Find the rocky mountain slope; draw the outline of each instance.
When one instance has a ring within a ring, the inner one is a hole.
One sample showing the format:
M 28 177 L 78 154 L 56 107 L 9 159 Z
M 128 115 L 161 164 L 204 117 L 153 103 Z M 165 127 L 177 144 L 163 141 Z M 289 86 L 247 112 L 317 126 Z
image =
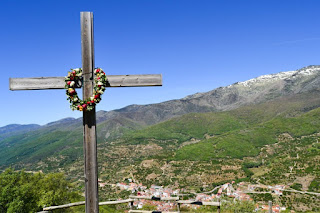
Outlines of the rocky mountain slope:
M 205 93 L 199 93 L 188 96 L 182 99 L 168 101 L 158 104 L 142 105 L 132 105 L 119 110 L 105 113 L 107 118 L 111 118 L 115 116 L 123 116 L 127 118 L 138 122 L 142 124 L 150 125 L 167 120 L 173 117 L 193 112 L 201 112 L 224 111 L 239 108 L 237 107 L 253 104 L 262 103 L 278 97 L 310 91 L 320 88 L 320 66 L 309 66 L 295 71 L 283 72 L 275 74 L 260 76 L 260 77 L 243 82 L 238 82 L 226 87 L 221 87 Z
M 99 111 L 97 114 L 97 122 L 100 126 L 101 132 L 99 132 L 99 137 L 104 138 L 108 140 L 112 140 L 120 136 L 128 130 L 133 130 L 141 128 L 145 126 L 152 125 L 170 119 L 174 117 L 193 112 L 210 112 L 231 110 L 243 106 L 265 102 L 279 97 L 316 90 L 320 88 L 320 66 L 313 65 L 295 71 L 281 72 L 276 74 L 266 75 L 243 82 L 238 82 L 226 87 L 220 87 L 208 92 L 191 95 L 181 99 L 172 100 L 156 104 L 142 105 L 131 105 L 118 110 L 108 111 Z M 81 118 L 77 119 L 68 118 L 53 122 L 41 127 L 43 129 L 64 129 L 60 127 L 63 127 L 68 130 L 77 128 L 82 122 Z M 7 126 L 0 129 L 0 139 L 5 137 L 7 129 L 11 129 L 12 135 L 14 132 L 11 126 Z M 16 130 L 19 131 L 18 127 Z

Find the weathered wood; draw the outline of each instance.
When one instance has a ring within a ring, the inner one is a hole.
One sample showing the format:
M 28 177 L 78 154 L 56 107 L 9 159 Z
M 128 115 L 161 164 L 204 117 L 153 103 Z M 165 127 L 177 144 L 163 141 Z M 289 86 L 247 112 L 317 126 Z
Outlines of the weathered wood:
M 179 200 L 179 197 L 162 197 L 146 196 L 138 196 L 130 195 L 129 198 L 136 199 L 143 199 L 152 200 L 167 201 L 175 201 Z
M 9 78 L 9 90 L 33 90 L 56 89 L 65 89 L 65 77 L 37 77 L 33 78 Z M 133 87 L 154 86 L 162 86 L 162 74 L 150 74 L 148 75 L 107 75 L 107 83 L 106 87 Z M 79 81 L 76 87 L 79 88 L 82 86 L 82 82 Z
M 272 213 L 273 212 L 272 207 L 272 201 L 268 201 L 268 213 Z
M 95 107 L 92 111 L 83 111 L 83 135 L 85 166 L 85 198 L 86 196 L 85 205 L 85 213 L 99 213 L 98 198 L 98 176 L 97 153 L 96 123 L 96 114 Z M 93 80 L 94 60 L 93 37 L 93 16 L 92 12 L 81 12 L 81 42 L 82 50 L 83 92 L 83 99 L 88 99 L 93 94 L 94 84 Z
M 62 205 L 56 206 L 52 206 L 43 208 L 43 211 L 48 211 L 52 210 L 68 208 L 76 206 L 85 205 L 85 201 L 80 201 L 82 202 L 78 202 Z M 128 199 L 124 200 L 108 201 L 101 202 L 100 201 L 99 206 L 106 205 L 113 205 L 125 203 L 133 202 L 133 199 Z
M 12 90 L 32 90 L 51 89 L 63 89 L 65 86 L 65 82 L 64 77 L 37 77 L 35 78 L 10 78 L 9 81 L 9 89 Z
M 68 208 L 76 206 L 85 205 L 85 201 L 80 201 L 82 202 L 78 202 L 62 205 L 56 206 L 52 206 L 43 208 L 43 211 L 48 211 L 52 210 L 61 209 Z
M 107 75 L 108 80 L 107 84 L 108 83 L 107 87 L 134 87 L 153 86 L 162 86 L 162 75 L 160 74 L 142 74 L 140 75 Z

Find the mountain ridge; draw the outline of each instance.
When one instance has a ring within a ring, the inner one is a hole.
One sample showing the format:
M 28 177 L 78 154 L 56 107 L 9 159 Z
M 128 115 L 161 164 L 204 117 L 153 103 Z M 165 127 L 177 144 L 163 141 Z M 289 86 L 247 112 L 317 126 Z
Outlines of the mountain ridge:
M 237 82 L 225 87 L 220 87 L 207 92 L 192 94 L 180 99 L 169 100 L 164 102 L 152 104 L 140 105 L 134 104 L 119 109 L 108 111 L 97 111 L 97 124 L 107 123 L 110 122 L 115 124 L 108 124 L 114 128 L 106 131 L 105 136 L 110 136 L 111 139 L 121 136 L 123 131 L 132 129 L 132 124 L 135 123 L 140 128 L 168 120 L 175 117 L 194 112 L 211 112 L 231 110 L 243 106 L 253 104 L 262 103 L 284 95 L 293 94 L 310 91 L 316 89 L 320 89 L 320 65 L 311 65 L 294 71 L 281 72 L 274 74 L 264 75 L 241 82 Z M 65 125 L 66 129 L 75 128 L 82 124 L 82 118 L 64 118 L 39 127 L 40 128 L 58 128 Z M 126 126 L 126 122 L 122 122 L 121 120 L 129 121 L 130 126 Z M 119 127 L 121 130 L 119 133 Z M 1 139 L 1 131 L 0 136 Z

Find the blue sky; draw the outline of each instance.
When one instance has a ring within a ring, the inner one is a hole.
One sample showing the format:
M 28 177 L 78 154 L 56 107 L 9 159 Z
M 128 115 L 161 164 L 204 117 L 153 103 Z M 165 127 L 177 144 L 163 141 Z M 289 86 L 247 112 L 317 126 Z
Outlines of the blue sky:
M 123 0 L 103 1 L 59 0 L 35 1 L 1 0 L 0 57 L 1 82 L 0 89 L 2 97 L 0 126 L 14 123 L 23 124 L 35 123 L 43 124 L 67 117 L 81 117 L 83 113 L 70 111 L 64 90 L 24 91 L 9 91 L 9 77 L 65 76 L 70 68 L 81 67 L 80 18 L 80 11 L 90 11 L 94 13 L 95 46 L 96 66 L 104 69 L 107 74 L 117 75 L 126 74 L 152 74 L 161 73 L 163 77 L 163 87 L 133 88 L 111 88 L 107 90 L 96 110 L 111 110 L 121 108 L 131 104 L 146 104 L 181 98 L 197 92 L 205 92 L 221 86 L 226 86 L 235 82 L 247 80 L 261 75 L 299 69 L 305 66 L 320 64 L 320 30 L 319 11 L 320 1 L 314 0 L 241 0 Z

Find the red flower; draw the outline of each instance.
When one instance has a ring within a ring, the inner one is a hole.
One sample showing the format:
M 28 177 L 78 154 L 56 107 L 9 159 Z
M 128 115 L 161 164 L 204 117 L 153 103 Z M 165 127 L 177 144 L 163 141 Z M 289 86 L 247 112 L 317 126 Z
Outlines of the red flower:
M 99 95 L 98 94 L 94 96 L 95 99 L 99 98 Z
M 83 104 L 82 107 L 85 108 L 87 107 L 87 104 Z
M 70 85 L 71 81 L 68 81 L 67 84 Z
M 98 74 L 100 72 L 100 68 L 99 67 L 96 71 Z
M 90 101 L 87 101 L 87 104 L 90 104 Z
M 92 99 L 91 101 L 92 105 L 94 102 Z

